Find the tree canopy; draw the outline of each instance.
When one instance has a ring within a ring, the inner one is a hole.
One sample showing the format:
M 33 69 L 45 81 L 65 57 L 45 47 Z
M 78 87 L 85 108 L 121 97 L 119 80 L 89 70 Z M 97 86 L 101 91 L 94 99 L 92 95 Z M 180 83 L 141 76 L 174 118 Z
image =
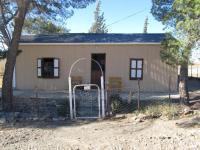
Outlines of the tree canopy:
M 65 26 L 58 25 L 51 21 L 45 20 L 45 18 L 40 17 L 36 18 L 32 19 L 32 18 L 25 20 L 24 26 L 23 27 L 23 31 L 24 33 L 35 34 L 42 34 L 59 33 L 67 33 L 70 31 L 66 28 L 66 24 Z
M 173 60 L 176 62 L 170 62 L 170 64 L 178 64 L 187 63 L 193 47 L 200 46 L 200 25 L 199 27 L 200 21 L 200 1 L 198 0 L 152 0 L 153 4 L 151 11 L 153 15 L 157 20 L 162 22 L 167 27 L 170 32 L 171 35 L 167 35 L 165 40 L 163 43 L 163 50 L 161 54 L 162 58 L 168 62 L 169 64 L 169 60 Z M 163 57 L 164 55 L 169 56 L 167 57 Z M 173 49 L 176 47 L 177 50 Z M 174 57 L 170 59 L 169 58 L 169 57 Z
M 94 13 L 94 22 L 89 30 L 89 33 L 107 33 L 108 31 L 107 27 L 106 26 L 104 15 L 104 13 L 101 13 L 101 8 L 100 10 L 101 6 L 101 1 L 98 1 L 95 12 Z
M 35 21 L 38 22 L 41 18 L 46 21 L 43 22 L 50 24 L 45 27 L 46 29 L 50 26 L 55 26 L 54 22 L 61 24 L 65 23 L 66 19 L 73 15 L 73 9 L 84 8 L 90 4 L 91 3 L 96 1 L 94 0 L 78 0 L 80 1 L 74 0 L 50 0 L 52 1 L 48 2 L 45 0 L 31 0 L 33 1 L 27 0 L 1 0 L 0 3 L 0 41 L 6 43 L 8 46 L 11 41 L 12 37 L 12 33 L 14 29 L 14 25 L 15 23 L 14 19 L 18 14 L 20 8 L 23 4 L 27 3 L 26 14 L 26 20 L 29 20 L 29 22 Z M 60 30 L 58 31 L 62 30 L 64 29 L 58 29 Z M 40 19 L 37 18 L 39 17 Z

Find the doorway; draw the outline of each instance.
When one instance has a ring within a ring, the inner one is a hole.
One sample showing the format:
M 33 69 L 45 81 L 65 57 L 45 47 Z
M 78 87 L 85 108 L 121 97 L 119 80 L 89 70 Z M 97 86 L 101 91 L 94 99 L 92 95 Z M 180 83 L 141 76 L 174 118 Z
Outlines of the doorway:
M 93 84 L 97 84 L 100 88 L 101 86 L 101 79 L 100 81 L 101 77 L 101 70 L 100 70 L 98 65 L 93 61 L 91 61 L 91 83 Z M 99 53 L 97 54 L 93 54 L 92 53 L 91 58 L 97 61 L 101 65 L 104 75 L 104 81 L 105 79 L 106 62 L 106 54 Z M 105 81 L 104 82 L 105 84 Z

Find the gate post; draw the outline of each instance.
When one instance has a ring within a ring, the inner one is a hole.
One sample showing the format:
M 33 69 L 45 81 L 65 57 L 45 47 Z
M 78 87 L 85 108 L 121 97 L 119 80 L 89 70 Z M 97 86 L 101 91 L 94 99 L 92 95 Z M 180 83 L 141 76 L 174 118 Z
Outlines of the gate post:
M 102 73 L 101 80 L 101 91 L 102 105 L 102 117 L 105 118 L 105 105 L 104 92 L 104 78 Z
M 72 100 L 72 89 L 71 78 L 70 75 L 68 79 L 69 89 L 69 97 L 70 111 L 70 119 L 73 119 L 73 113 Z

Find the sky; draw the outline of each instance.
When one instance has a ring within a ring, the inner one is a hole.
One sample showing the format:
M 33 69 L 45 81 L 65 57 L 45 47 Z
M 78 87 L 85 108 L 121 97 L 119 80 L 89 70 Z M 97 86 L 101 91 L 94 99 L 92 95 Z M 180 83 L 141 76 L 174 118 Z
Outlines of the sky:
M 101 9 L 104 14 L 106 20 L 106 24 L 111 26 L 108 26 L 108 29 L 109 33 L 141 33 L 143 32 L 144 22 L 146 17 L 148 16 L 149 20 L 148 33 L 161 33 L 165 32 L 163 30 L 164 26 L 159 22 L 154 19 L 150 12 L 151 8 L 152 5 L 151 0 L 102 0 L 102 4 Z M 82 9 L 74 10 L 74 15 L 70 18 L 67 21 L 67 26 L 70 30 L 71 33 L 87 33 L 92 24 L 94 20 L 94 13 L 96 5 L 96 3 L 92 3 L 94 4 L 90 4 L 87 8 Z M 110 25 L 114 22 L 133 14 L 139 12 L 141 12 L 127 19 L 112 25 Z
M 108 32 L 111 33 L 142 33 L 143 31 L 145 18 L 148 17 L 149 21 L 148 29 L 148 33 L 164 33 L 164 27 L 161 22 L 156 21 L 155 19 L 150 12 L 151 10 L 152 4 L 151 0 L 102 0 L 101 11 L 104 12 L 104 16 L 106 20 L 106 25 L 108 25 Z M 87 8 L 74 10 L 74 15 L 70 18 L 67 21 L 67 26 L 71 33 L 88 33 L 89 29 L 91 26 L 94 20 L 94 12 L 96 7 L 96 3 L 92 3 L 94 4 L 90 4 Z M 199 49 L 192 54 L 192 58 L 195 60 L 199 61 L 199 53 L 200 55 Z M 115 24 L 112 23 L 127 17 L 132 15 L 134 15 Z

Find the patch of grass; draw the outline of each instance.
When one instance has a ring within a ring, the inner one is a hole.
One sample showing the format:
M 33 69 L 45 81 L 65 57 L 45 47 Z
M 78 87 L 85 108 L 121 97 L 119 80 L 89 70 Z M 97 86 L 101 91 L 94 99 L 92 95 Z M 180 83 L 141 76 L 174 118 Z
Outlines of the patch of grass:
M 154 116 L 160 116 L 165 117 L 170 120 L 174 119 L 178 119 L 182 114 L 184 107 L 183 105 L 177 104 L 162 103 L 158 104 L 160 103 L 156 104 L 154 104 L 150 105 L 145 108 L 143 108 L 143 110 L 139 111 L 147 115 Z

